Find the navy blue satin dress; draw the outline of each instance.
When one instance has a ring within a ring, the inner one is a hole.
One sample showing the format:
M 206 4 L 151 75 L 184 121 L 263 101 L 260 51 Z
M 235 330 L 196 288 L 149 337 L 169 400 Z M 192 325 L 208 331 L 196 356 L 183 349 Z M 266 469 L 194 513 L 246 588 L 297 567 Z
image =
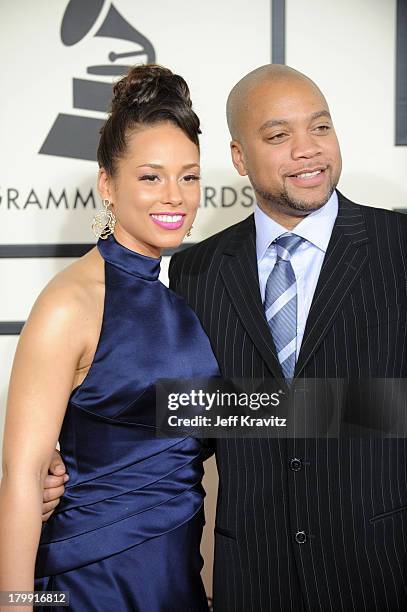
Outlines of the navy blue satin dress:
M 156 436 L 154 383 L 161 378 L 203 378 L 220 375 L 208 340 L 195 314 L 182 299 L 167 288 L 158 279 L 161 260 L 143 256 L 124 247 L 112 236 L 98 243 L 98 248 L 105 261 L 105 298 L 102 330 L 93 363 L 83 383 L 71 393 L 60 435 L 61 453 L 70 476 L 65 493 L 54 513 L 43 527 L 36 561 L 35 590 L 70 591 L 70 607 L 43 607 L 44 611 L 57 610 L 80 612 L 171 612 L 207 610 L 206 597 L 200 575 L 202 564 L 200 545 L 203 523 L 203 450 L 199 441 L 193 438 L 160 438 Z

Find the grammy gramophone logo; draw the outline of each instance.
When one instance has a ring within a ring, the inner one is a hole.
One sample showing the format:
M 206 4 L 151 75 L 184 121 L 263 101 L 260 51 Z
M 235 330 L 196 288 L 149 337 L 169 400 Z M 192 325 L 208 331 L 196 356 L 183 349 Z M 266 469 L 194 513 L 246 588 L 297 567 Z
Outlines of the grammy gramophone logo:
M 39 152 L 43 154 L 89 160 L 95 161 L 100 128 L 105 120 L 86 115 L 86 111 L 95 111 L 106 113 L 110 104 L 112 93 L 112 77 L 119 77 L 127 72 L 131 65 L 135 63 L 155 62 L 155 51 L 151 42 L 122 16 L 111 2 L 107 8 L 105 0 L 70 0 L 63 16 L 61 27 L 61 41 L 66 46 L 72 46 L 83 40 L 92 29 L 94 37 L 114 39 L 116 48 L 120 47 L 120 41 L 131 41 L 136 48 L 126 52 L 108 51 L 108 63 L 86 67 L 87 78 L 73 78 L 73 108 L 85 112 L 73 114 L 59 113 Z M 128 58 L 134 58 L 130 64 L 116 62 Z

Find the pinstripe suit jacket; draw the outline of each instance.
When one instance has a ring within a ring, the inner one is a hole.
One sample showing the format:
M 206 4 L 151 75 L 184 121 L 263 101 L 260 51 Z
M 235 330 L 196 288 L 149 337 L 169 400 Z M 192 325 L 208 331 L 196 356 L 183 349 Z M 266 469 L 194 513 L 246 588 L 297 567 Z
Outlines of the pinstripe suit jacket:
M 215 442 L 219 481 L 215 541 L 214 599 L 216 612 L 280 611 L 391 612 L 407 609 L 407 440 L 343 436 L 332 439 L 220 439 Z M 407 216 L 355 204 L 339 194 L 339 210 L 313 300 L 296 369 L 296 378 L 329 378 L 406 377 L 407 369 Z M 282 377 L 260 299 L 256 260 L 254 215 L 172 258 L 170 269 L 170 286 L 184 297 L 197 314 L 210 339 L 224 377 L 257 378 Z M 307 541 L 298 544 L 295 535 L 304 530 Z

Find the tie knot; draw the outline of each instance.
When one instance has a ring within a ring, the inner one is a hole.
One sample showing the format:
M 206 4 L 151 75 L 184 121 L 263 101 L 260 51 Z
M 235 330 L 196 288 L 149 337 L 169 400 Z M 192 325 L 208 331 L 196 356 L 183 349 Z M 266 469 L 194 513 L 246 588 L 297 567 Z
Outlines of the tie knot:
M 289 260 L 303 239 L 299 236 L 289 233 L 285 233 L 277 238 L 274 242 L 276 246 L 277 254 L 278 258 L 285 260 Z

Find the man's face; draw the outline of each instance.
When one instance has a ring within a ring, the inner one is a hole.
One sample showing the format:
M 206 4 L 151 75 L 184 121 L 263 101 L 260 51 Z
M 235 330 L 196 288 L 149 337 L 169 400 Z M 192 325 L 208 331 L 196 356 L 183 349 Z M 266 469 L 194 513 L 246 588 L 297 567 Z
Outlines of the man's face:
M 292 78 L 273 82 L 265 82 L 259 85 L 247 96 L 239 118 L 239 140 L 234 140 L 231 145 L 234 164 L 241 175 L 248 175 L 255 191 L 260 207 L 267 212 L 275 210 L 294 216 L 302 216 L 320 208 L 327 202 L 338 182 L 341 170 L 341 154 L 327 104 L 320 92 L 308 80 Z

